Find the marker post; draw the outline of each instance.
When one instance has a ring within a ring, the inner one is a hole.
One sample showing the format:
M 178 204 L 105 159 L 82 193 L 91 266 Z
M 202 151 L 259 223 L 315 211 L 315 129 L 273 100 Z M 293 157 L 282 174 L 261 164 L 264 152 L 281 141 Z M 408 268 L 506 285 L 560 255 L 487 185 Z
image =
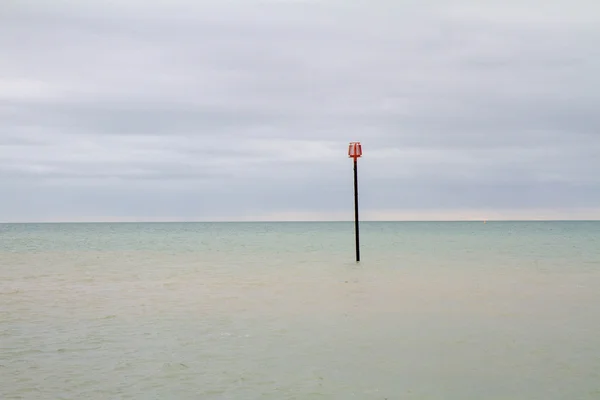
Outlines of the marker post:
M 348 156 L 353 159 L 354 183 L 354 211 L 355 233 L 355 242 L 356 258 L 356 262 L 360 262 L 360 251 L 359 228 L 359 222 L 358 199 L 358 180 L 357 161 L 362 155 L 362 147 L 360 142 L 350 142 L 348 152 Z

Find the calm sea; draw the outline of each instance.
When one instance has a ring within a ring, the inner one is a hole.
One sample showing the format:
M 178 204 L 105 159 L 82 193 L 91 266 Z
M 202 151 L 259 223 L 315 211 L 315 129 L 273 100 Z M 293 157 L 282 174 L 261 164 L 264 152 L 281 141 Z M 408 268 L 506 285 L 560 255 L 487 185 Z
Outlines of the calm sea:
M 0 225 L 0 399 L 389 399 L 512 399 L 600 399 L 600 222 L 473 222 L 469 223 L 362 223 L 362 263 L 353 262 L 353 223 L 14 224 Z

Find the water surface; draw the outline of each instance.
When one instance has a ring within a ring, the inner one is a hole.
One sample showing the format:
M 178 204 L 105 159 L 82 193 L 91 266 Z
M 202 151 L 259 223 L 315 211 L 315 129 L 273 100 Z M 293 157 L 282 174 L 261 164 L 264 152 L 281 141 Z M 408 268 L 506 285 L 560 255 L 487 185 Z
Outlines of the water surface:
M 362 223 L 362 263 L 353 263 L 353 223 L 26 224 L 0 224 L 0 399 L 350 399 L 600 399 L 600 222 L 476 222 L 470 223 Z

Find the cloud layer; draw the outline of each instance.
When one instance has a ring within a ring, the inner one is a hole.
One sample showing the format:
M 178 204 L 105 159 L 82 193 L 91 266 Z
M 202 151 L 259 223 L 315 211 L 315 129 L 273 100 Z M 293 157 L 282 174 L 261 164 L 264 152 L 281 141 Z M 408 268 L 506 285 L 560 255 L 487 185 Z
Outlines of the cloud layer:
M 361 139 L 366 154 L 361 163 L 361 206 L 371 218 L 473 218 L 488 215 L 525 218 L 542 216 L 600 218 L 600 115 L 597 111 L 600 62 L 600 6 L 590 1 L 469 2 L 363 1 L 128 1 L 111 4 L 91 1 L 9 2 L 0 13 L 0 152 L 0 221 L 115 219 L 131 220 L 300 219 L 351 219 L 351 166 L 345 154 L 348 141 Z

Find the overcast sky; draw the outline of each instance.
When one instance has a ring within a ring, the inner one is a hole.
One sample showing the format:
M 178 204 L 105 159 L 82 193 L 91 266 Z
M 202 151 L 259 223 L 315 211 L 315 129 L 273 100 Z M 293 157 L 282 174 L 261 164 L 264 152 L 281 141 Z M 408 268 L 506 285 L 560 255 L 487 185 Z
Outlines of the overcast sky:
M 348 141 L 361 140 L 365 154 L 359 166 L 362 217 L 366 219 L 600 218 L 600 4 L 595 0 L 478 1 L 324 0 L 233 1 L 215 0 L 126 0 L 110 2 L 95 0 L 3 0 L 0 5 L 0 221 L 336 219 L 353 219 L 352 166 L 347 156 Z

